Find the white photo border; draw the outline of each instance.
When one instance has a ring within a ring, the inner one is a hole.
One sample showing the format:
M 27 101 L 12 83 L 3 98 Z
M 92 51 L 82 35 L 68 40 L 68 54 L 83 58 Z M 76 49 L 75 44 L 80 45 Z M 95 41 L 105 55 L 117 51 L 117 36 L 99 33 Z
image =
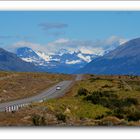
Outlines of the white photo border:
M 29 11 L 65 11 L 77 11 L 81 10 L 92 11 L 90 10 L 99 11 L 106 11 L 104 10 L 111 11 L 126 11 L 133 10 L 135 11 L 140 10 L 140 1 L 120 1 L 103 1 L 105 0 L 99 1 L 79 1 L 61 1 L 55 0 L 57 1 L 24 1 L 18 0 L 20 1 L 0 1 L 0 10 L 9 11 Z
M 61 140 L 70 139 L 86 139 L 84 140 L 91 139 L 122 139 L 139 139 L 140 137 L 139 131 L 140 129 L 139 127 L 108 127 L 55 127 L 48 127 L 44 128 L 40 127 L 36 128 L 32 127 L 1 127 L 0 130 L 0 139 L 53 139 L 57 139 Z M 0 1 L 0 11 L 66 11 L 64 10 L 71 11 L 102 11 L 140 11 L 140 1 Z

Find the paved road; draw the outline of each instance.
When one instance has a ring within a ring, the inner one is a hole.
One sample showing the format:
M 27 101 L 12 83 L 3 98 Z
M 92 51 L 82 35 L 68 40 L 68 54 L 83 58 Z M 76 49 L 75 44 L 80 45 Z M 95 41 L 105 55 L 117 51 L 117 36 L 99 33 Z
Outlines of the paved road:
M 11 106 L 25 104 L 29 104 L 33 102 L 37 102 L 41 101 L 45 99 L 47 100 L 47 99 L 59 97 L 64 95 L 71 86 L 73 82 L 74 81 L 64 81 L 60 82 L 54 86 L 43 92 L 35 96 L 27 98 L 17 100 L 3 103 L 0 104 L 0 111 L 5 111 L 5 108 Z M 77 81 L 82 80 L 82 75 L 77 75 L 75 80 Z M 56 90 L 57 85 L 58 86 L 61 86 L 61 90 Z
M 79 81 L 82 80 L 83 76 L 82 74 L 77 74 L 76 77 L 75 81 Z
M 5 107 L 7 107 L 15 105 L 28 104 L 33 102 L 37 102 L 43 100 L 43 99 L 47 99 L 59 97 L 64 95 L 67 90 L 68 90 L 73 81 L 63 81 L 50 88 L 48 90 L 41 93 L 35 96 L 27 98 L 17 100 L 3 103 L 0 104 L 0 111 L 5 111 Z M 61 86 L 61 90 L 56 90 L 57 85 L 58 86 Z
M 40 101 L 49 99 L 63 96 L 71 86 L 74 81 L 64 81 L 60 82 L 54 86 L 45 91 L 44 91 L 41 93 L 37 95 L 27 98 L 17 100 L 3 103 L 0 104 L 0 110 L 1 112 L 6 110 L 5 109 L 5 108 L 11 106 L 25 104 L 29 104 L 33 102 L 38 102 Z M 82 79 L 82 77 L 84 76 L 80 75 L 76 75 L 75 81 L 83 80 Z M 61 90 L 56 90 L 57 85 L 58 86 L 61 86 Z

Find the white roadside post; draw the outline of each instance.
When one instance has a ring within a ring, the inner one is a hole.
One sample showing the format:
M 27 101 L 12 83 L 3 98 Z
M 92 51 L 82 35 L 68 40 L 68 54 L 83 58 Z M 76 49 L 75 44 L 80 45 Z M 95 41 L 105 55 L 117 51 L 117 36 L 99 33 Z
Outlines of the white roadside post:
M 9 105 L 8 110 L 8 112 L 11 112 L 11 107 Z
M 5 112 L 8 112 L 8 107 L 5 107 Z

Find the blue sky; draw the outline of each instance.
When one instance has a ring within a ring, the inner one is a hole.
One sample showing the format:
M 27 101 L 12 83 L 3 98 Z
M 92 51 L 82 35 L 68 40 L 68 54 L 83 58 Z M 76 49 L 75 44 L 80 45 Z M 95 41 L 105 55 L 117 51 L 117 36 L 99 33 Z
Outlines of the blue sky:
M 117 38 L 128 39 L 132 39 L 140 36 L 140 12 L 136 11 L 130 12 L 108 11 L 50 11 L 0 11 L 0 46 L 7 49 L 13 46 L 11 45 L 21 42 L 26 42 L 38 45 L 38 48 L 43 46 L 47 48 L 47 44 L 55 42 L 55 44 L 51 45 L 55 48 L 57 44 L 57 40 L 63 43 L 72 40 L 76 40 L 76 44 L 77 46 L 79 41 L 81 46 L 81 42 L 84 41 L 84 42 L 93 41 L 92 44 L 100 42 L 104 40 L 104 41 L 113 36 Z

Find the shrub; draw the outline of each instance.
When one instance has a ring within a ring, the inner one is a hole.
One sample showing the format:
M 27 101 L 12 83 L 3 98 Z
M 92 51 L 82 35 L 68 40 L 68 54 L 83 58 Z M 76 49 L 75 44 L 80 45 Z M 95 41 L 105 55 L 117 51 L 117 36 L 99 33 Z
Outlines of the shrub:
M 88 90 L 84 88 L 80 88 L 78 91 L 78 95 L 80 96 L 84 95 L 85 97 L 88 93 Z
M 91 78 L 92 77 L 96 76 L 94 74 L 90 74 Z
M 33 124 L 36 126 L 45 125 L 45 123 L 46 125 L 45 120 L 44 116 L 37 115 L 33 115 L 32 120 Z
M 46 125 L 45 119 L 43 115 L 40 119 L 40 125 Z
M 130 114 L 128 114 L 127 119 L 128 117 L 128 121 L 136 121 L 140 120 L 140 110 L 139 112 L 138 110 Z
M 92 93 L 92 94 L 85 97 L 84 100 L 89 101 L 90 101 L 94 104 L 98 104 L 102 105 L 106 107 L 109 107 L 115 103 L 112 103 L 112 101 L 116 100 L 117 96 L 117 95 L 110 93 L 112 92 L 106 91 L 96 91 Z
M 35 126 L 39 126 L 40 124 L 39 119 L 40 121 L 40 116 L 38 115 L 33 115 L 32 120 L 32 121 Z
M 66 115 L 62 113 L 58 113 L 57 115 L 56 113 L 56 117 L 58 121 L 61 121 L 66 122 Z
M 116 108 L 115 110 L 114 108 L 112 115 L 113 115 L 120 119 L 123 119 L 124 117 L 125 112 L 124 112 L 123 108 Z
M 84 100 L 89 101 L 90 101 L 94 104 L 99 104 L 103 106 L 111 109 L 115 109 L 116 107 L 119 108 L 125 107 L 133 105 L 138 105 L 138 100 L 135 98 L 131 98 L 119 99 L 117 95 L 114 94 L 110 91 L 93 91 L 95 92 L 91 92 L 93 93 L 89 95 L 84 98 Z
M 104 118 L 106 116 L 102 114 L 103 115 L 99 115 L 94 118 L 98 120 Z
M 138 105 L 138 100 L 135 98 L 126 98 L 125 100 L 124 98 L 125 105 L 128 106 L 133 105 L 131 104 L 135 105 Z

